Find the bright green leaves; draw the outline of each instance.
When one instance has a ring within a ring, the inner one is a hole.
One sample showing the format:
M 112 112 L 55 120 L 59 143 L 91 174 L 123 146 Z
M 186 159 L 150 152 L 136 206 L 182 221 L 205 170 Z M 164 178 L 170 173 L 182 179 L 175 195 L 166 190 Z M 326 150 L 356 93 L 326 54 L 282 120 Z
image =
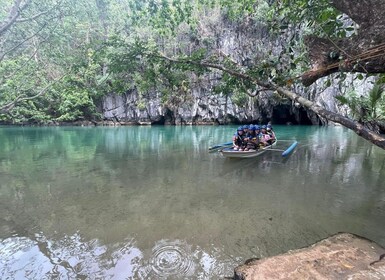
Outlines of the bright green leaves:
M 70 88 L 66 88 L 60 95 L 60 102 L 57 110 L 59 116 L 55 119 L 58 121 L 74 121 L 88 119 L 93 119 L 95 110 L 95 106 L 87 91 L 78 87 L 74 87 Z
M 367 105 L 369 112 L 369 116 L 374 120 L 378 119 L 382 119 L 385 120 L 385 85 L 375 84 L 371 90 L 369 92 L 367 99 Z
M 350 114 L 353 118 L 362 122 L 378 121 L 385 120 L 385 87 L 381 80 L 374 84 L 372 88 L 367 95 L 358 95 L 354 90 L 347 94 L 335 97 L 341 105 L 346 105 L 350 110 Z

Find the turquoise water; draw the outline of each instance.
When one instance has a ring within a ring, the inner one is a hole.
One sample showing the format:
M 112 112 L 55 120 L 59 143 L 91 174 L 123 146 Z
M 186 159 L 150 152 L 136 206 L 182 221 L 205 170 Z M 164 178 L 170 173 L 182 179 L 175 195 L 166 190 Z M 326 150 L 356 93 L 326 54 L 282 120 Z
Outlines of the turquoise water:
M 190 127 L 157 126 L 153 127 L 62 127 L 58 128 L 0 127 L 0 275 L 5 279 L 214 279 L 232 275 L 234 267 L 252 257 L 266 257 L 308 245 L 337 232 L 350 232 L 372 239 L 385 247 L 385 152 L 341 127 L 275 126 L 278 139 L 299 140 L 299 146 L 289 158 L 282 159 L 279 152 L 270 152 L 253 159 L 225 159 L 218 153 L 208 153 L 208 146 L 229 141 L 236 127 L 228 126 L 198 126 Z M 291 142 L 280 142 L 276 148 L 288 147 Z

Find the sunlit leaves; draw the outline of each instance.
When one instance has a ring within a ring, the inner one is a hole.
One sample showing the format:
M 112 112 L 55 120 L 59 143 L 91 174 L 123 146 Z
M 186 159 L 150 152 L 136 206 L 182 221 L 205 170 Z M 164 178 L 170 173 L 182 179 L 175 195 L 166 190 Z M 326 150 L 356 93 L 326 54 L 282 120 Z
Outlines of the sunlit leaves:
M 385 120 L 385 87 L 380 80 L 374 84 L 372 88 L 367 95 L 359 95 L 354 91 L 349 92 L 348 94 L 335 97 L 341 105 L 346 105 L 350 109 L 350 113 L 351 117 L 362 122 L 374 121 L 378 121 Z

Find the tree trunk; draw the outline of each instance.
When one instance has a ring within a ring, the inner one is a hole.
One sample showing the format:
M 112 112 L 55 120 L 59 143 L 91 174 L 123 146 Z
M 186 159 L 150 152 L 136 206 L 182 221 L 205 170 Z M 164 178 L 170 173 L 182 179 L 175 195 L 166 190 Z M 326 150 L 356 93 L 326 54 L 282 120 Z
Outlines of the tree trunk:
M 321 38 L 314 36 L 308 36 L 304 38 L 312 65 L 312 69 L 302 75 L 302 81 L 305 86 L 309 86 L 318 79 L 339 71 L 344 72 L 385 73 L 385 31 L 385 1 L 381 0 L 363 0 L 359 1 L 341 0 L 333 0 L 331 4 L 336 8 L 350 17 L 353 21 L 359 25 L 358 33 L 350 37 L 336 40 Z

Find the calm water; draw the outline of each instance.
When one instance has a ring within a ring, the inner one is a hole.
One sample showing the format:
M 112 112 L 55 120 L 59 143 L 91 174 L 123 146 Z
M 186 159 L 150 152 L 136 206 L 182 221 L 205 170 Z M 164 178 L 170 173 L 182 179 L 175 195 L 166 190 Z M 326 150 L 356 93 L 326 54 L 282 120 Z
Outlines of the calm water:
M 280 139 L 296 139 L 301 143 L 289 159 L 283 160 L 279 153 L 271 152 L 254 159 L 233 160 L 222 158 L 220 154 L 207 152 L 209 146 L 229 141 L 235 127 L 198 126 L 194 127 L 48 128 L 0 128 L 0 275 L 5 279 L 215 279 L 232 275 L 234 267 L 251 257 L 266 257 L 304 246 L 341 231 L 350 232 L 367 237 L 385 246 L 385 152 L 361 139 L 351 132 L 339 127 L 274 127 Z M 286 142 L 277 145 L 283 147 L 291 143 Z

